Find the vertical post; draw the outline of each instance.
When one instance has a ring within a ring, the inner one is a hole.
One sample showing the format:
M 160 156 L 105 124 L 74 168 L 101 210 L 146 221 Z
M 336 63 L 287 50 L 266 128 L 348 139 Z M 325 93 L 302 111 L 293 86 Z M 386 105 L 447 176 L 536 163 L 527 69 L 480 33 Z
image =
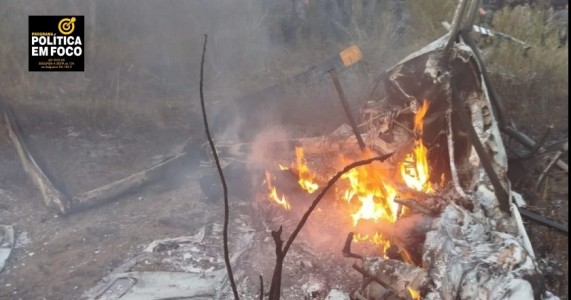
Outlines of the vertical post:
M 354 118 L 353 118 L 349 104 L 342 89 L 335 69 L 328 70 L 328 72 L 332 80 L 344 109 L 345 114 L 348 120 L 359 145 L 360 149 L 364 152 L 366 150 L 366 146 L 359 132 Z

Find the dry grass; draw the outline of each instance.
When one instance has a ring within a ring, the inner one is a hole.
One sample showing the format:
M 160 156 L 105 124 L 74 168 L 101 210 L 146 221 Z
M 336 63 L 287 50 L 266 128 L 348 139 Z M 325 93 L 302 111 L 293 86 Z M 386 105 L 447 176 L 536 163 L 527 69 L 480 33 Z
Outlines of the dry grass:
M 541 129 L 544 125 L 553 124 L 558 130 L 567 132 L 568 128 L 568 46 L 557 49 L 557 36 L 556 32 L 548 36 L 545 42 L 545 47 L 541 45 L 542 35 L 546 29 L 543 23 L 544 11 L 527 7 L 517 7 L 513 9 L 504 9 L 497 14 L 494 20 L 494 29 L 511 35 L 526 42 L 532 47 L 525 56 L 521 46 L 515 43 L 507 41 L 502 41 L 493 48 L 487 57 L 488 66 L 494 79 L 496 89 L 500 95 L 510 117 L 518 124 L 525 126 L 529 130 L 535 127 Z

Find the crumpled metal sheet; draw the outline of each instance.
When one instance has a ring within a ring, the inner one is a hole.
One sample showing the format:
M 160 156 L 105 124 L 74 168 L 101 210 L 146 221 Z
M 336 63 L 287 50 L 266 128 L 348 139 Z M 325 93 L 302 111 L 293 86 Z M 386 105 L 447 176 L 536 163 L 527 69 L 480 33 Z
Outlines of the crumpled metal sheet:
M 0 272 L 2 272 L 5 266 L 5 264 L 10 255 L 15 243 L 15 234 L 13 226 L 9 225 L 0 225 Z
M 138 255 L 127 261 L 108 275 L 99 283 L 84 294 L 81 299 L 98 300 L 154 300 L 177 299 L 224 299 L 229 291 L 226 268 L 220 249 L 222 227 L 215 223 L 198 229 L 194 235 L 157 240 L 152 242 Z M 236 244 L 230 261 L 233 265 L 244 252 L 250 248 L 254 238 L 254 230 L 246 225 L 241 225 L 234 228 L 236 234 L 240 236 Z M 152 266 L 151 272 L 147 266 Z
M 210 273 L 207 275 L 182 272 L 132 272 L 113 274 L 109 281 L 109 284 L 98 294 L 92 299 L 103 300 L 148 300 L 171 299 L 195 299 L 200 300 L 213 299 L 217 291 L 216 287 L 220 284 L 224 276 L 225 270 L 223 269 Z
M 452 203 L 444 211 L 441 216 L 435 224 L 435 230 L 428 232 L 424 247 L 424 253 L 423 260 L 428 267 L 429 276 L 435 284 L 435 288 L 426 297 L 426 299 L 483 299 L 534 299 L 534 292 L 529 279 L 538 274 L 532 255 L 528 252 L 520 237 L 508 233 L 496 231 L 495 226 L 489 219 L 479 212 L 471 212 Z

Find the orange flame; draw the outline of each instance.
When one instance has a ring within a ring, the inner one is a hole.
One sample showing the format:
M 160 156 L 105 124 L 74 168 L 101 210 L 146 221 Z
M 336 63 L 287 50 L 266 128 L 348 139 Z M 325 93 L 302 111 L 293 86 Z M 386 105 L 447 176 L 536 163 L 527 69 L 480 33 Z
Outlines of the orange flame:
M 421 140 L 417 141 L 413 152 L 408 154 L 400 166 L 400 171 L 402 179 L 409 188 L 428 193 L 433 192 L 432 186 L 429 180 L 429 172 L 427 156 L 428 155 L 428 151 Z M 421 136 L 424 129 L 424 119 L 430 103 L 426 100 L 424 100 L 414 117 L 414 131 L 417 136 Z
M 382 219 L 392 222 L 396 221 L 396 216 L 398 205 L 393 201 L 397 194 L 396 190 L 390 185 L 384 182 L 385 175 L 382 169 L 371 165 L 355 168 L 341 176 L 342 179 L 346 179 L 349 183 L 349 187 L 345 191 L 343 195 L 343 199 L 350 203 L 356 197 L 360 202 L 360 207 L 355 213 L 351 214 L 353 225 L 355 227 L 360 219 L 378 221 Z
M 416 113 L 414 119 L 414 128 L 416 133 L 421 134 L 423 133 L 424 127 L 423 128 L 424 123 L 423 121 L 429 106 L 429 102 L 425 99 L 423 102 L 421 106 Z
M 426 192 L 429 193 L 434 191 L 429 180 L 429 171 L 427 157 L 428 151 L 421 141 L 416 143 L 416 145 L 412 153 L 407 154 L 400 166 L 400 171 L 402 179 L 408 187 L 418 191 Z
M 285 195 L 280 196 L 279 198 L 276 188 L 272 185 L 270 173 L 266 171 L 265 173 L 266 181 L 267 186 L 269 191 L 270 191 L 268 195 L 270 199 L 274 201 L 276 203 L 281 206 L 286 210 L 290 210 L 290 205 L 288 201 L 286 200 Z
M 310 172 L 309 168 L 305 159 L 304 158 L 303 148 L 297 146 L 295 150 L 296 154 L 296 163 L 298 171 L 299 185 L 310 194 L 314 192 L 319 189 L 319 185 L 314 182 L 315 177 L 315 173 Z
M 420 292 L 410 287 L 407 287 L 407 289 L 411 297 L 411 299 L 415 300 L 419 300 L 421 299 Z

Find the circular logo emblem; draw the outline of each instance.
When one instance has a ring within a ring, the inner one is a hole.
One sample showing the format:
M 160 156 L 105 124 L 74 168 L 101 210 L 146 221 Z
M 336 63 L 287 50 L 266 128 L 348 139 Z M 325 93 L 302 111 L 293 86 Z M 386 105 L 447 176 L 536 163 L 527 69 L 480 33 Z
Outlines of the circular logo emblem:
M 76 20 L 75 16 L 70 19 L 71 18 L 63 18 L 58 24 L 58 29 L 63 35 L 67 35 L 71 34 L 74 30 L 75 29 L 75 25 L 74 23 Z

